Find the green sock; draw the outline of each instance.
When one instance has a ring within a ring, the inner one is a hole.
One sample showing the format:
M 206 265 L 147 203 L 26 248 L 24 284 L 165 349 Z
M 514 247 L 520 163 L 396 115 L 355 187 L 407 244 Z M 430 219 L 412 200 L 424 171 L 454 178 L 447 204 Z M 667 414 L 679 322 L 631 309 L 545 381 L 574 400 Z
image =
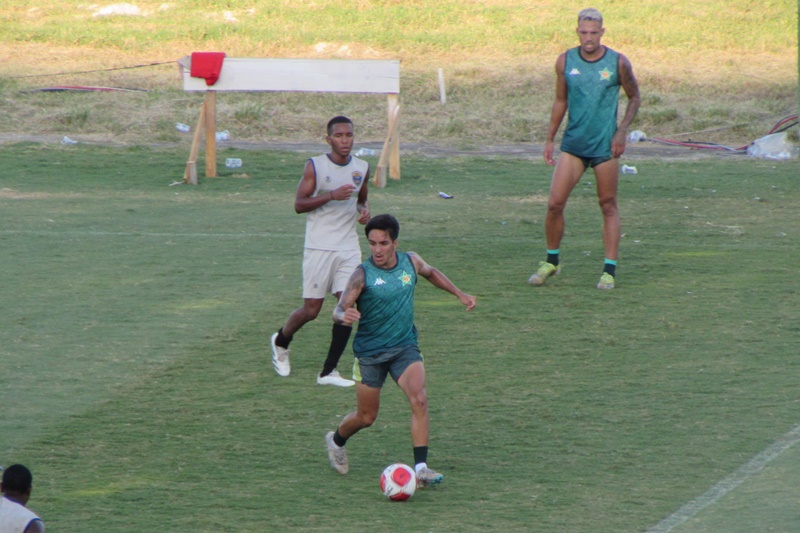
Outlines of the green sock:
M 617 262 L 616 260 L 605 259 L 604 270 L 603 268 L 603 273 L 607 273 L 613 277 L 615 273 Z

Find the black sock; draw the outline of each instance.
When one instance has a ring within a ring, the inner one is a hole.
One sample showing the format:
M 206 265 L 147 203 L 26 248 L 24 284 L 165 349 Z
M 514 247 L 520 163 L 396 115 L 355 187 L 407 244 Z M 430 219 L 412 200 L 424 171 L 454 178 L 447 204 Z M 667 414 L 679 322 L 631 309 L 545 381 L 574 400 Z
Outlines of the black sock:
M 293 337 L 286 338 L 283 333 L 283 328 L 280 328 L 274 344 L 283 348 L 288 348 L 289 344 Z
M 559 254 L 557 253 L 548 253 L 546 262 L 551 264 L 555 266 L 558 266 L 559 262 Z
M 428 446 L 416 446 L 413 448 L 414 460 L 414 465 L 421 463 L 427 463 Z
M 605 263 L 604 266 L 603 273 L 607 273 L 613 277 L 614 276 L 615 276 L 616 265 L 609 263 Z
M 348 326 L 340 324 L 334 323 L 332 330 L 332 336 L 328 354 L 323 366 L 320 376 L 325 376 L 331 373 L 336 367 L 348 343 L 352 330 L 352 326 Z
M 347 439 L 343 438 L 340 434 L 338 428 L 335 432 L 333 437 L 333 441 L 336 445 L 340 447 L 344 447 L 347 441 Z

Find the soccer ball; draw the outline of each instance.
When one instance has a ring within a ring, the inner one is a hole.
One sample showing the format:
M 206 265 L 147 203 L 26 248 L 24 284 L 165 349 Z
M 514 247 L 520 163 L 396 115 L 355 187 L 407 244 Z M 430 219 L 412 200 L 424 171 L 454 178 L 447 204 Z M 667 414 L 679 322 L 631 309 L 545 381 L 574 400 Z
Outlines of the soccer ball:
M 417 482 L 416 476 L 414 470 L 410 467 L 401 463 L 396 463 L 387 467 L 382 473 L 380 479 L 380 486 L 383 493 L 387 498 L 393 501 L 405 501 L 412 497 L 415 491 Z

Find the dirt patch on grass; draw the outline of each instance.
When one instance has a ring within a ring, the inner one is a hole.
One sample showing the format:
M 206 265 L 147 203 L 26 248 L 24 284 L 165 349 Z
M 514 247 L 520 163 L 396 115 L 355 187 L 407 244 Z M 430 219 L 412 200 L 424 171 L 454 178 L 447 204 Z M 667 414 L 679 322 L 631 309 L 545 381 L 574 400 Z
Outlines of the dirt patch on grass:
M 405 143 L 401 142 L 401 154 L 413 156 L 442 157 L 508 157 L 520 159 L 542 160 L 543 145 L 530 143 L 514 143 L 506 144 L 453 146 L 444 144 L 439 144 L 412 142 Z M 623 157 L 626 161 L 649 160 L 693 160 L 724 157 L 747 157 L 740 154 L 714 150 L 693 149 L 676 146 L 669 146 L 646 142 L 629 144 Z M 328 152 L 329 147 L 323 143 L 244 141 L 231 140 L 218 142 L 218 149 L 233 148 L 243 150 L 267 150 L 297 152 L 313 154 Z M 0 145 L 27 142 L 45 145 L 62 145 L 63 136 L 0 133 Z M 79 136 L 69 138 L 79 144 L 116 147 L 142 146 L 137 143 L 131 143 L 110 139 L 104 136 Z M 375 150 L 377 158 L 384 143 L 373 142 L 357 143 L 357 148 L 366 148 Z M 178 148 L 182 143 L 161 142 L 145 144 L 157 148 Z
M 83 195 L 78 194 L 57 194 L 36 192 L 34 193 L 21 193 L 8 188 L 0 189 L 0 198 L 4 199 L 25 200 L 35 200 L 55 198 L 75 198 Z

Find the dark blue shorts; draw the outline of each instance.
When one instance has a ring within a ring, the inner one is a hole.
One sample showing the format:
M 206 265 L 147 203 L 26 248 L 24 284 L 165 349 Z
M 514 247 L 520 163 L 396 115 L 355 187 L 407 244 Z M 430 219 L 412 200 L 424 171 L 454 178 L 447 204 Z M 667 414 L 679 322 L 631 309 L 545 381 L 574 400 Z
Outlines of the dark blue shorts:
M 414 345 L 407 345 L 393 348 L 387 351 L 371 357 L 356 358 L 354 362 L 353 375 L 354 379 L 372 388 L 381 388 L 385 382 L 387 375 L 391 375 L 396 383 L 408 367 L 417 361 L 422 362 L 423 358 L 418 347 Z
M 564 152 L 578 158 L 583 162 L 584 168 L 594 168 L 594 167 L 612 159 L 610 155 L 606 156 L 590 157 L 585 157 L 570 153 L 571 152 Z

